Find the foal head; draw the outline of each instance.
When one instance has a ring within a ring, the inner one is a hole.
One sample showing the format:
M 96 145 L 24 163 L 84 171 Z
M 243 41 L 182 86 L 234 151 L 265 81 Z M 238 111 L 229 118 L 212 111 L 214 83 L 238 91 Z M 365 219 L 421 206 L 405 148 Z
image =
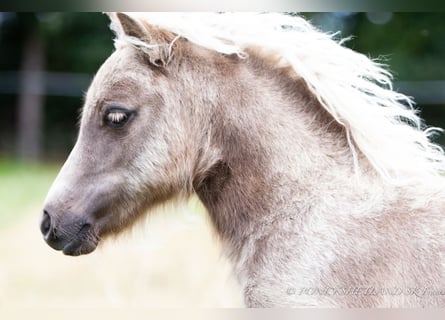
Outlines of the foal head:
M 187 101 L 193 101 L 192 92 L 187 92 L 187 79 L 178 76 L 180 64 L 172 60 L 180 55 L 181 47 L 189 44 L 176 39 L 174 34 L 136 21 L 123 14 L 111 15 L 116 33 L 131 37 L 137 45 L 117 44 L 117 49 L 101 67 L 95 77 L 87 94 L 82 114 L 78 139 L 70 155 L 49 191 L 44 207 L 41 229 L 45 239 L 50 246 L 69 255 L 85 254 L 94 250 L 102 236 L 118 232 L 130 225 L 149 207 L 192 189 L 193 177 L 203 170 L 206 161 L 194 143 L 201 139 L 196 133 L 200 125 L 197 112 L 188 108 Z M 139 42 L 143 47 L 136 47 Z

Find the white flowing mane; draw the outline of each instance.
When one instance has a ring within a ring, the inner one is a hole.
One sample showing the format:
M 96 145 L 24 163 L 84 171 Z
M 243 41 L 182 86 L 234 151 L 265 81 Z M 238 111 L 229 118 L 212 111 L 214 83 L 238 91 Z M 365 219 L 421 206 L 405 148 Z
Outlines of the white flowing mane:
M 431 128 L 424 130 L 422 120 L 414 113 L 412 100 L 408 97 L 392 90 L 392 76 L 382 65 L 373 61 L 364 55 L 342 46 L 342 40 L 335 40 L 335 34 L 326 34 L 319 31 L 303 18 L 273 13 L 126 13 L 136 19 L 140 19 L 168 30 L 196 44 L 224 54 L 236 54 L 241 58 L 248 58 L 245 48 L 262 48 L 261 53 L 279 55 L 281 66 L 291 66 L 306 82 L 323 107 L 346 129 L 347 137 L 356 166 L 359 169 L 359 150 L 382 176 L 394 182 L 401 182 L 406 180 L 441 176 L 445 168 L 445 157 L 441 148 L 430 141 L 430 137 L 440 129 Z M 137 39 L 121 34 L 117 34 L 116 44 L 128 43 L 140 47 L 152 47 L 157 44 L 146 44 Z

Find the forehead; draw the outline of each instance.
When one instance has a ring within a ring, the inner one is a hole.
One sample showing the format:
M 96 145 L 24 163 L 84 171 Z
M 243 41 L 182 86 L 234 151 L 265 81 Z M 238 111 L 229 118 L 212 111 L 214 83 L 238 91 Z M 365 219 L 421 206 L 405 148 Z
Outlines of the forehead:
M 83 113 L 89 113 L 95 108 L 106 103 L 114 102 L 131 105 L 137 104 L 137 101 L 148 89 L 153 87 L 153 73 L 144 60 L 141 53 L 131 47 L 127 46 L 117 50 L 102 64 L 94 78 L 87 93 Z

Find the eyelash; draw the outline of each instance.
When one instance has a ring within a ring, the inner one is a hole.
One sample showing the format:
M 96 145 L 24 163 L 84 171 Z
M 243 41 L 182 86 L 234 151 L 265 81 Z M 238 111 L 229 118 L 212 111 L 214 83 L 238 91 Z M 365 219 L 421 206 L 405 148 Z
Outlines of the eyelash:
M 114 127 L 120 127 L 127 123 L 132 113 L 130 111 L 121 109 L 122 108 L 112 108 L 107 111 L 104 117 L 104 123 L 109 126 Z

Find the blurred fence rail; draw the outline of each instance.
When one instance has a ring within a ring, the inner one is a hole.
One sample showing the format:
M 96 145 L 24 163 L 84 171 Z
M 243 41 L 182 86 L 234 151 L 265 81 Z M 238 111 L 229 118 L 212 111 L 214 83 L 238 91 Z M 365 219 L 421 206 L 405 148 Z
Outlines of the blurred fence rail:
M 86 91 L 93 77 L 92 74 L 63 72 L 50 72 L 26 71 L 27 76 L 35 76 L 42 79 L 43 85 L 30 88 L 26 88 L 27 92 L 23 92 L 23 88 L 20 88 L 20 80 L 23 75 L 23 71 L 4 71 L 0 73 L 0 94 L 26 94 L 77 97 L 82 97 Z M 433 80 L 429 81 L 398 81 L 394 83 L 394 88 L 398 91 L 410 96 L 419 104 L 425 104 L 429 105 L 438 104 L 445 104 L 445 80 Z
M 89 85 L 93 76 L 89 74 L 62 72 L 56 72 L 22 71 L 4 71 L 0 73 L 0 94 L 22 94 L 45 95 L 65 96 L 74 97 L 81 97 L 85 92 Z M 24 88 L 20 86 L 20 79 L 25 75 L 35 77 L 42 79 L 43 85 Z
M 43 123 L 47 121 L 44 114 L 47 102 L 52 97 L 59 97 L 76 98 L 81 105 L 82 97 L 86 92 L 94 75 L 88 73 L 56 72 L 24 70 L 25 71 L 0 71 L 0 95 L 9 95 L 19 97 L 20 107 L 17 113 L 17 125 L 14 133 L 0 138 L 0 154 L 6 154 L 8 149 L 13 149 L 12 145 L 16 142 L 16 149 L 21 160 L 40 160 L 45 156 Z M 394 83 L 394 89 L 413 98 L 417 105 L 429 105 L 429 112 L 435 116 L 435 112 L 441 112 L 439 107 L 445 105 L 445 80 L 438 80 L 434 81 L 400 81 Z M 70 115 L 72 106 L 63 103 L 54 107 Z M 432 125 L 443 127 L 442 123 L 432 123 Z M 78 117 L 72 116 L 73 124 Z M 53 134 L 51 139 L 57 139 Z M 443 144 L 444 140 L 438 141 Z M 427 122 L 431 124 L 431 119 Z

